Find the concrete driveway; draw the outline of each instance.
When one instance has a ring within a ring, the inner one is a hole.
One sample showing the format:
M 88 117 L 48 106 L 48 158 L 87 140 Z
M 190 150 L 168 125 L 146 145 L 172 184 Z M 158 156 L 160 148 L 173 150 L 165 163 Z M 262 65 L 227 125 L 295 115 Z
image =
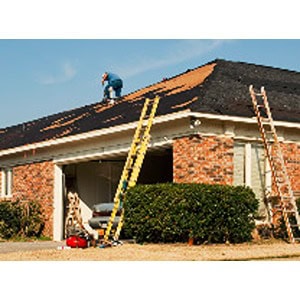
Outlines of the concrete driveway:
M 55 249 L 59 246 L 61 246 L 66 245 L 65 241 L 56 242 L 52 241 L 35 241 L 31 242 L 0 242 L 0 253 L 6 253 L 24 251 L 30 251 L 48 249 Z

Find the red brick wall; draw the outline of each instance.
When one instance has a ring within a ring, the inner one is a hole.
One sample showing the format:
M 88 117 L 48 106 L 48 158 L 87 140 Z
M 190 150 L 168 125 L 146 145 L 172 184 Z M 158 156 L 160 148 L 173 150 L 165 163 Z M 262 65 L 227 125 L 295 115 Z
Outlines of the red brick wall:
M 220 137 L 214 136 L 201 138 L 197 136 L 192 137 L 186 137 L 175 140 L 173 144 L 173 182 L 184 183 L 192 182 L 196 183 L 219 184 L 233 184 L 233 150 L 234 144 L 232 138 Z
M 41 203 L 44 214 L 45 222 L 45 227 L 43 233 L 45 235 L 51 237 L 53 236 L 53 215 L 54 183 L 54 164 L 51 162 L 43 162 L 39 163 L 36 163 L 20 166 L 13 168 L 13 200 L 37 201 Z
M 294 144 L 282 144 L 283 155 L 285 160 L 287 169 L 290 179 L 293 191 L 298 194 L 300 193 L 300 145 Z

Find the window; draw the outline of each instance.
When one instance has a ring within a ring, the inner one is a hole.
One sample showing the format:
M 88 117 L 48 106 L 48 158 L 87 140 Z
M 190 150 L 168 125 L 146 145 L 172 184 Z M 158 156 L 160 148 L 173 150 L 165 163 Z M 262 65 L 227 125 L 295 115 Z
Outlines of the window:
M 11 197 L 12 193 L 12 169 L 3 169 L 2 172 L 2 177 L 1 175 L 2 180 L 1 195 L 3 197 Z
M 271 180 L 268 163 L 266 159 L 265 159 L 263 146 L 261 144 L 241 142 L 236 142 L 234 146 L 234 185 L 242 185 L 251 187 L 255 194 L 258 199 L 260 199 L 259 210 L 259 215 L 264 215 L 265 211 L 265 205 L 263 200 L 265 196 L 267 190 L 269 190 L 271 185 Z

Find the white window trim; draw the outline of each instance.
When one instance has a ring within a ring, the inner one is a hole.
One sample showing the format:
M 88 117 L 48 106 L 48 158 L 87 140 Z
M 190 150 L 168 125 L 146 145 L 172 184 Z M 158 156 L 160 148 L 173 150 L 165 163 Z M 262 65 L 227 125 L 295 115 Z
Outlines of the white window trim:
M 252 163 L 251 156 L 251 145 L 250 143 L 246 143 L 245 146 L 245 186 L 251 187 L 252 186 L 251 177 L 251 167 Z
M 272 189 L 272 178 L 271 167 L 269 161 L 267 157 L 265 157 L 265 187 L 265 191 L 266 195 L 271 195 Z
M 1 197 L 4 198 L 8 198 L 12 197 L 12 169 L 8 168 L 9 169 L 2 169 L 1 174 L 1 180 L 2 184 L 1 189 Z

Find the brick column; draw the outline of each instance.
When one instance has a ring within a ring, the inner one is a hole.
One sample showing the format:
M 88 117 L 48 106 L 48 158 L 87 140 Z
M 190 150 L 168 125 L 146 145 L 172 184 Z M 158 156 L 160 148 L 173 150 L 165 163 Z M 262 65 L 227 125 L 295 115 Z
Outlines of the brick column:
M 43 234 L 47 236 L 52 237 L 53 233 L 53 216 L 54 184 L 54 164 L 48 160 L 47 162 L 35 163 L 19 166 L 13 168 L 13 200 L 30 201 L 37 201 L 41 204 L 45 221 L 45 226 Z
M 190 137 L 186 137 L 175 140 L 173 144 L 173 181 L 180 183 L 196 183 L 219 184 L 226 184 L 233 185 L 233 154 L 234 144 L 232 138 L 215 136 L 207 137 L 192 136 Z
M 287 144 L 281 144 L 281 146 L 283 153 L 284 158 L 286 165 L 287 171 L 289 175 L 293 191 L 297 193 L 297 194 L 300 193 L 300 145 L 289 143 Z

